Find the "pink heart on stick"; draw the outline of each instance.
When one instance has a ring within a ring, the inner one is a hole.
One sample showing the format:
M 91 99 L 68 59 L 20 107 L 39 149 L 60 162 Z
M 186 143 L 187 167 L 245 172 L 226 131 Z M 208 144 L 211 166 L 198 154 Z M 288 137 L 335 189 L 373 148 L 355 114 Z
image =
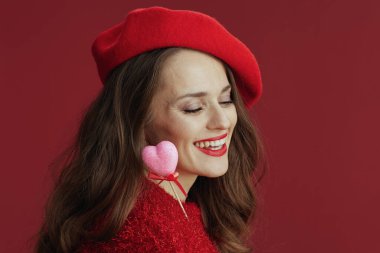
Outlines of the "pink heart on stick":
M 172 142 L 168 141 L 162 141 L 156 146 L 147 146 L 143 148 L 142 153 L 142 158 L 145 164 L 146 164 L 150 171 L 160 176 L 164 176 L 165 177 L 175 172 L 178 161 L 178 152 L 175 146 Z

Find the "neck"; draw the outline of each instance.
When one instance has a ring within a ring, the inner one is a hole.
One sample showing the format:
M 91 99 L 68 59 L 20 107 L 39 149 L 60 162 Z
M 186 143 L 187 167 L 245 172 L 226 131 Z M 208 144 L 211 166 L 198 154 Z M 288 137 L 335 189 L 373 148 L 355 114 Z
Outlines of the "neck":
M 182 186 L 186 193 L 187 194 L 194 183 L 198 176 L 198 175 L 185 172 L 186 171 L 178 171 L 178 175 L 177 179 L 178 181 Z M 173 196 L 173 198 L 178 199 L 172 189 L 171 185 L 172 185 L 178 196 L 180 200 L 180 201 L 185 202 L 186 198 L 183 194 L 179 187 L 178 187 L 176 183 L 171 182 L 163 180 L 159 185 L 162 188 L 169 194 Z M 149 179 L 157 184 L 161 181 L 160 180 L 150 179 Z M 145 172 L 145 175 L 148 176 L 148 172 Z

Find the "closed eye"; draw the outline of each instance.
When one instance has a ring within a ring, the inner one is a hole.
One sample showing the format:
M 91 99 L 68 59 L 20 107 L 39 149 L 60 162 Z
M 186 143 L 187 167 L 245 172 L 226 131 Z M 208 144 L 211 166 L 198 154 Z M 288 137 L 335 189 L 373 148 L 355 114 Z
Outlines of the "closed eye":
M 220 102 L 222 104 L 230 104 L 235 102 L 231 100 L 230 101 Z
M 190 110 L 184 110 L 184 111 L 186 114 L 195 113 L 202 110 L 203 108 L 201 107 L 196 109 Z M 220 104 L 232 104 L 235 102 L 231 100 L 229 101 L 220 102 Z
M 198 109 L 190 110 L 185 110 L 183 111 L 187 114 L 188 113 L 195 113 L 203 109 L 201 108 L 196 108 Z

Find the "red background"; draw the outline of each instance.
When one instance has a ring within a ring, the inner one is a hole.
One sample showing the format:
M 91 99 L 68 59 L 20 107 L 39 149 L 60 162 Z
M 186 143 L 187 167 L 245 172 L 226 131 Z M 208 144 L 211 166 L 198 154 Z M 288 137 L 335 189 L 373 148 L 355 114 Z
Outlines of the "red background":
M 254 238 L 258 253 L 333 252 L 354 252 L 369 253 L 380 252 L 380 195 L 379 136 L 380 122 L 379 117 L 380 1 L 310 0 L 224 1 L 44 1 L 9 2 L 0 8 L 1 42 L 0 72 L 1 96 L 1 197 L 0 252 L 31 252 L 28 240 L 37 230 L 42 219 L 42 209 L 51 185 L 51 177 L 47 164 L 63 149 L 75 132 L 84 109 L 94 98 L 101 86 L 90 51 L 91 44 L 98 33 L 124 18 L 128 10 L 156 5 L 202 11 L 216 18 L 229 30 L 248 45 L 256 56 L 262 71 L 264 87 L 263 97 L 251 113 L 257 120 L 266 144 L 271 167 L 260 188 L 262 201 Z

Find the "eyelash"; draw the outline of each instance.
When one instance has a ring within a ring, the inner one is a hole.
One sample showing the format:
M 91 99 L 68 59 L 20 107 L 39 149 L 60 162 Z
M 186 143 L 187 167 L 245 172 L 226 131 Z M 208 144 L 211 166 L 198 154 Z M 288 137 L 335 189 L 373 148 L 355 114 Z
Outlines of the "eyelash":
M 190 110 L 184 110 L 185 114 L 188 114 L 195 113 L 202 110 L 202 108 L 196 108 L 198 109 Z M 231 104 L 235 102 L 231 100 L 229 101 L 221 102 L 221 104 Z

